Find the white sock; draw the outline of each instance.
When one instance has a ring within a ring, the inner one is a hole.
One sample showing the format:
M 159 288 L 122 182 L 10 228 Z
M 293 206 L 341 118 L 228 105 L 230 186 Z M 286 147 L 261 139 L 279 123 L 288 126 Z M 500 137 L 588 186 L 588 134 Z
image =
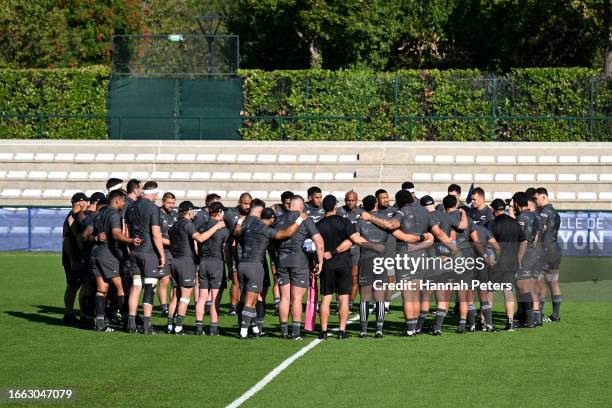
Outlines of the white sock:
M 252 330 L 254 334 L 259 334 L 259 328 L 256 326 L 252 326 Z
M 240 331 L 240 336 L 242 337 L 246 337 L 248 334 L 248 328 L 241 328 Z
M 174 330 L 176 333 L 180 333 L 182 330 L 182 326 L 176 326 L 174 329 Z
M 173 327 L 173 325 L 169 324 L 167 327 L 168 331 L 172 331 Z
M 389 308 L 390 306 L 390 301 L 386 301 L 384 302 L 385 308 Z

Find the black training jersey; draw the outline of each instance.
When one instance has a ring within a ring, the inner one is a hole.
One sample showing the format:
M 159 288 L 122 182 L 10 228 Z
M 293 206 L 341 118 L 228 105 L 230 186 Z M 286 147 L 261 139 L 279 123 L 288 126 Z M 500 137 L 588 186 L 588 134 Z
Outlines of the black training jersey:
M 72 258 L 76 259 L 80 258 L 80 253 L 77 241 L 76 236 L 78 229 L 78 213 L 73 213 L 71 210 L 68 215 L 67 215 L 63 224 L 63 230 L 62 253 Z M 73 221 L 71 225 L 68 221 L 69 217 L 73 217 Z
M 467 224 L 466 228 L 462 230 L 455 228 L 456 234 L 456 241 L 458 248 L 470 248 L 470 235 L 475 229 L 476 224 L 472 219 L 468 217 L 467 220 Z M 459 217 L 459 223 L 461 215 L 459 211 L 455 211 L 457 212 Z
M 556 242 L 558 233 L 560 226 L 560 217 L 556 209 L 550 204 L 546 204 L 540 211 L 540 215 L 542 219 L 544 226 L 544 232 L 542 238 L 542 242 L 545 243 Z
M 127 218 L 127 214 L 132 204 L 136 202 L 128 196 L 125 196 L 125 203 L 123 208 L 120 213 L 123 220 Z
M 488 227 L 496 241 L 499 243 L 501 251 L 500 257 L 493 269 L 500 271 L 517 271 L 519 266 L 518 255 L 519 243 L 526 240 L 526 238 L 517 220 L 505 214 L 501 214 L 488 224 Z
M 177 219 L 177 214 L 174 210 L 167 214 L 163 209 L 160 209 L 160 219 L 161 223 L 160 228 L 161 234 L 163 238 L 170 239 L 168 234 L 169 230 Z M 168 252 L 170 251 L 170 246 L 164 245 L 164 250 Z
M 106 238 L 104 242 L 97 243 L 99 247 L 92 251 L 97 256 L 113 256 L 119 259 L 122 259 L 123 254 L 118 241 L 113 236 L 112 230 L 117 229 L 122 230 L 121 216 L 118 210 L 110 207 L 105 207 L 99 211 L 93 222 L 93 234 L 97 235 L 102 232 L 105 234 Z
M 386 244 L 390 232 L 380 228 L 374 224 L 370 221 L 365 221 L 360 219 L 357 223 L 357 232 L 369 242 Z M 360 257 L 363 259 L 379 256 L 381 255 L 377 252 L 366 248 L 360 248 Z M 370 214 L 376 217 L 380 217 L 380 213 L 376 211 L 369 211 Z
M 276 214 L 277 218 L 281 216 L 290 212 L 289 210 L 285 209 L 285 208 L 282 203 L 278 203 L 280 204 L 276 204 L 273 208 Z
M 493 236 L 490 230 L 481 225 L 476 224 L 475 227 L 475 231 L 476 229 L 479 239 L 479 240 L 484 249 L 486 250 L 488 246 L 488 242 L 490 241 Z
M 307 239 L 319 234 L 319 231 L 311 218 L 307 218 L 302 223 L 295 234 L 290 238 L 280 241 L 277 248 L 277 261 L 279 267 L 299 267 L 308 268 L 308 258 L 302 248 L 303 242 Z M 298 211 L 286 212 L 277 218 L 275 229 L 280 230 L 285 229 L 295 222 L 300 215 Z
M 490 207 L 485 205 L 482 210 L 476 209 L 478 208 L 473 208 L 472 213 L 472 220 L 478 225 L 482 226 L 487 227 L 488 222 L 495 218 L 493 212 Z
M 305 202 L 304 205 L 304 210 L 308 216 L 310 218 L 316 223 L 322 220 L 325 216 L 325 212 L 322 206 L 317 207 L 313 205 L 313 204 L 309 202 Z
M 229 229 L 226 227 L 215 232 L 212 237 L 200 244 L 200 251 L 199 251 L 201 260 L 210 259 L 224 261 L 224 246 L 229 236 Z M 207 231 L 220 221 L 213 219 L 208 219 L 203 225 L 199 227 L 198 232 L 203 233 Z
M 150 199 L 142 198 L 132 204 L 127 214 L 127 221 L 130 237 L 134 238 L 139 237 L 142 241 L 141 245 L 136 247 L 132 245 L 131 252 L 154 252 L 152 229 L 153 226 L 161 226 L 161 219 L 160 208 L 155 205 Z
M 410 234 L 417 235 L 417 236 L 427 232 L 430 227 L 431 219 L 429 214 L 425 208 L 421 206 L 413 206 L 408 204 L 396 211 L 394 217 L 400 221 L 400 230 L 405 233 Z M 400 254 L 409 252 L 405 242 L 397 240 L 396 245 L 396 252 Z M 421 250 L 416 252 L 421 253 Z
M 333 215 L 324 218 L 317 223 L 317 227 L 324 241 L 324 250 L 327 252 L 334 250 L 344 241 L 356 232 L 354 226 L 348 220 L 337 215 Z M 350 266 L 351 263 L 350 252 L 346 251 L 333 256 L 330 260 L 325 260 L 324 265 L 329 268 L 344 267 Z
M 262 263 L 265 259 L 265 254 L 271 239 L 275 239 L 277 233 L 276 229 L 268 227 L 259 217 L 247 216 L 242 225 L 241 226 L 241 233 L 237 240 L 241 250 L 239 256 L 240 262 L 257 262 Z
M 169 235 L 171 243 L 171 253 L 173 258 L 186 257 L 193 257 L 194 253 L 194 244 L 193 235 L 197 232 L 191 220 L 182 218 L 175 222 L 169 231 Z
M 521 228 L 526 239 L 530 243 L 535 242 L 536 236 L 538 232 L 539 228 L 539 224 L 538 220 L 533 212 L 529 211 L 523 211 L 518 214 L 517 220 Z
M 353 224 L 355 225 L 359 220 L 361 214 L 364 210 L 360 207 L 356 207 L 352 210 L 347 209 L 346 206 L 342 206 L 336 210 L 336 214 L 341 217 L 346 218 Z
M 89 228 L 93 228 L 94 221 L 98 213 L 91 211 L 86 211 L 85 216 L 79 225 L 77 233 L 82 237 L 83 233 Z M 91 254 L 91 251 L 94 245 L 93 241 L 85 241 L 83 242 L 81 258 L 84 260 L 88 261 Z
M 209 213 L 207 208 L 203 208 L 198 212 L 196 213 L 193 222 L 196 229 L 197 230 L 199 230 L 209 219 Z

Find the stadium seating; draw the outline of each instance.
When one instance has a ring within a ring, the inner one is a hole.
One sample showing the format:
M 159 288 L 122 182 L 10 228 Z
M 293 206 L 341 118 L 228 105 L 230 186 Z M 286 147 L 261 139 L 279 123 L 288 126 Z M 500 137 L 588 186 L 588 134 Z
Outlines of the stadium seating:
M 318 185 L 326 192 L 342 195 L 352 188 L 362 197 L 382 187 L 394 193 L 403 181 L 412 180 L 416 184 L 419 195 L 430 194 L 439 201 L 445 194 L 449 183 L 458 183 L 467 191 L 471 182 L 487 190 L 487 199 L 511 196 L 512 192 L 531 186 L 546 186 L 557 207 L 569 209 L 612 209 L 612 145 L 608 143 L 540 143 L 412 142 L 275 142 L 197 141 L 26 141 L 0 140 L 0 205 L 66 205 L 74 192 L 83 190 L 89 194 L 103 189 L 105 180 L 110 177 L 158 180 L 163 191 L 171 191 L 180 199 L 190 199 L 200 204 L 207 193 L 215 192 L 221 195 L 227 204 L 234 203 L 242 191 L 250 191 L 253 195 L 266 200 L 277 200 L 286 188 L 304 194 L 309 186 Z

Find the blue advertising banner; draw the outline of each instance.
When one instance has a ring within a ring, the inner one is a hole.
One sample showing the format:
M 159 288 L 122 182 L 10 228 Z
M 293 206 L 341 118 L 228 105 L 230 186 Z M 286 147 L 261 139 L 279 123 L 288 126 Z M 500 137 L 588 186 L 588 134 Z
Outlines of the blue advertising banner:
M 62 224 L 70 209 L 66 208 L 7 208 L 0 208 L 0 251 L 18 251 L 22 250 L 45 251 L 61 251 L 62 241 Z M 591 211 L 560 211 L 561 224 L 558 236 L 558 241 L 565 256 L 612 256 L 612 212 Z

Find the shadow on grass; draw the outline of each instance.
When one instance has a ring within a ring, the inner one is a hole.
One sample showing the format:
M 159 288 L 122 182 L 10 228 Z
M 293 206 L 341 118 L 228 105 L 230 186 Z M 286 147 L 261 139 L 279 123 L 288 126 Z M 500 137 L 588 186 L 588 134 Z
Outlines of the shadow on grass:
M 5 313 L 10 316 L 28 320 L 35 323 L 43 323 L 48 325 L 61 326 L 66 326 L 63 320 L 64 308 L 44 305 L 32 305 L 38 309 L 36 313 L 17 311 L 6 311 Z

